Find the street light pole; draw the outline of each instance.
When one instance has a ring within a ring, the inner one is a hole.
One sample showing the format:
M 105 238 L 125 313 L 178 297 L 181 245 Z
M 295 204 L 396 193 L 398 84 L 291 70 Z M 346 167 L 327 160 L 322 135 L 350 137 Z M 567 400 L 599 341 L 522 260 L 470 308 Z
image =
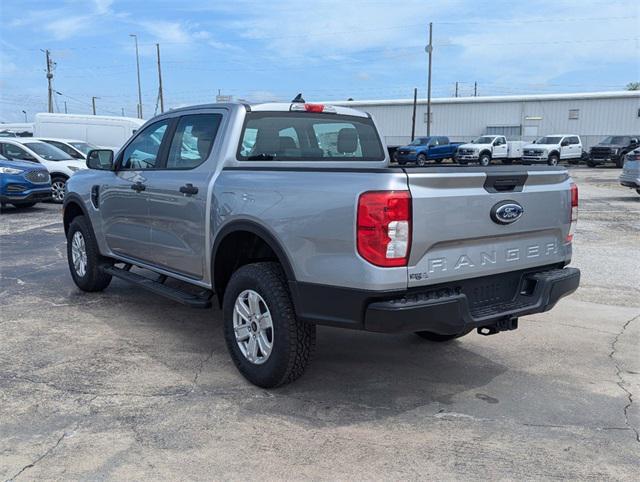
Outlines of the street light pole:
M 136 34 L 130 34 L 130 37 L 133 37 L 135 42 L 136 57 L 137 75 L 138 97 L 138 117 L 142 119 L 143 117 L 142 100 L 141 93 L 140 70 L 139 61 L 138 40 Z
M 429 26 L 429 42 L 426 48 L 426 52 L 428 53 L 428 81 L 427 104 L 427 136 L 430 136 L 431 126 L 431 95 L 432 73 L 432 54 L 433 50 L 432 39 L 432 24 L 430 21 Z
M 99 99 L 99 97 L 93 96 L 92 99 L 92 103 L 93 115 L 96 115 L 96 102 L 95 104 L 96 99 Z
M 23 115 L 24 113 L 25 123 L 27 122 L 27 112 L 24 110 L 22 110 Z

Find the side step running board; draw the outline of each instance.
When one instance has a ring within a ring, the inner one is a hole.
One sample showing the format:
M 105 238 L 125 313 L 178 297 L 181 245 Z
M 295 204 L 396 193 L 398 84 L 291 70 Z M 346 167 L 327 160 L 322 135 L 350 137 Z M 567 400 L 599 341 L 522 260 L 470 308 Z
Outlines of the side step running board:
M 167 277 L 161 276 L 157 281 L 132 272 L 127 269 L 127 266 L 123 269 L 110 265 L 104 265 L 100 268 L 106 273 L 141 287 L 156 294 L 160 295 L 183 304 L 196 308 L 207 308 L 211 307 L 211 301 L 212 293 L 207 291 L 202 295 L 198 295 L 186 292 L 163 284 Z

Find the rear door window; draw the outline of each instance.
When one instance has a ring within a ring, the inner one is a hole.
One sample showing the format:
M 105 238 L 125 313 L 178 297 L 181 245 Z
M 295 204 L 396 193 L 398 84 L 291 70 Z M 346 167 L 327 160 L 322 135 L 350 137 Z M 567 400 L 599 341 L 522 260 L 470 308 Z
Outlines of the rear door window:
M 346 161 L 382 161 L 385 157 L 381 142 L 371 119 L 363 117 L 328 114 L 289 112 L 248 112 L 237 154 L 239 160 L 286 160 L 319 161 L 337 160 Z
M 201 114 L 187 115 L 180 118 L 173 137 L 167 160 L 166 169 L 192 169 L 203 163 L 208 157 L 212 149 L 219 126 L 222 118 L 221 114 L 209 113 L 211 114 Z

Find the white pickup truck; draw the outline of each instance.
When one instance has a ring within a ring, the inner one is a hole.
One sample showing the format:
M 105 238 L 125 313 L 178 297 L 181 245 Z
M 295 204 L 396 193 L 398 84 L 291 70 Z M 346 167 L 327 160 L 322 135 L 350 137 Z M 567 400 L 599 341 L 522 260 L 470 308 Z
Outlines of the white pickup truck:
M 461 164 L 467 164 L 470 162 L 476 162 L 483 166 L 488 166 L 494 160 L 499 160 L 504 164 L 510 164 L 515 160 L 522 158 L 522 152 L 523 146 L 527 143 L 520 141 L 507 141 L 506 136 L 496 135 L 485 135 L 477 138 L 470 143 L 461 145 L 458 148 L 456 158 L 457 162 Z
M 554 166 L 558 164 L 560 160 L 568 161 L 581 159 L 582 155 L 582 143 L 580 137 L 576 135 L 549 135 L 539 139 L 533 143 L 524 146 L 522 160 L 524 164 L 539 163 L 545 163 L 549 165 Z

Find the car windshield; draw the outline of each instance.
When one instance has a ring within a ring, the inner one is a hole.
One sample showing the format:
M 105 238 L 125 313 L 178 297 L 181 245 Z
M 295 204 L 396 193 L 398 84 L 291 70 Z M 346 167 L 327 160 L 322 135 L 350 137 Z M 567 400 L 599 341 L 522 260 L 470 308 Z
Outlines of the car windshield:
M 630 143 L 630 138 L 626 136 L 610 136 L 606 138 L 599 144 L 608 145 L 626 145 Z
M 428 145 L 429 141 L 430 138 L 426 137 L 428 138 L 418 138 L 408 144 L 414 146 L 421 145 Z
M 23 144 L 44 159 L 50 161 L 54 161 L 69 160 L 72 158 L 63 151 L 49 144 L 42 142 L 29 142 Z
M 97 149 L 97 146 L 95 146 L 89 143 L 85 142 L 69 142 L 72 146 L 79 150 L 84 154 L 87 155 L 90 150 Z
M 547 136 L 539 139 L 536 143 L 539 144 L 559 144 L 561 141 L 562 137 L 557 137 Z
M 482 136 L 478 138 L 477 138 L 472 141 L 473 144 L 490 144 L 493 142 L 494 138 L 495 137 L 487 136 Z
M 318 114 L 302 112 L 256 112 L 248 114 L 238 151 L 238 159 L 267 161 L 272 160 L 327 161 L 381 161 L 385 159 L 385 154 L 379 137 L 371 119 L 362 117 L 330 114 Z

